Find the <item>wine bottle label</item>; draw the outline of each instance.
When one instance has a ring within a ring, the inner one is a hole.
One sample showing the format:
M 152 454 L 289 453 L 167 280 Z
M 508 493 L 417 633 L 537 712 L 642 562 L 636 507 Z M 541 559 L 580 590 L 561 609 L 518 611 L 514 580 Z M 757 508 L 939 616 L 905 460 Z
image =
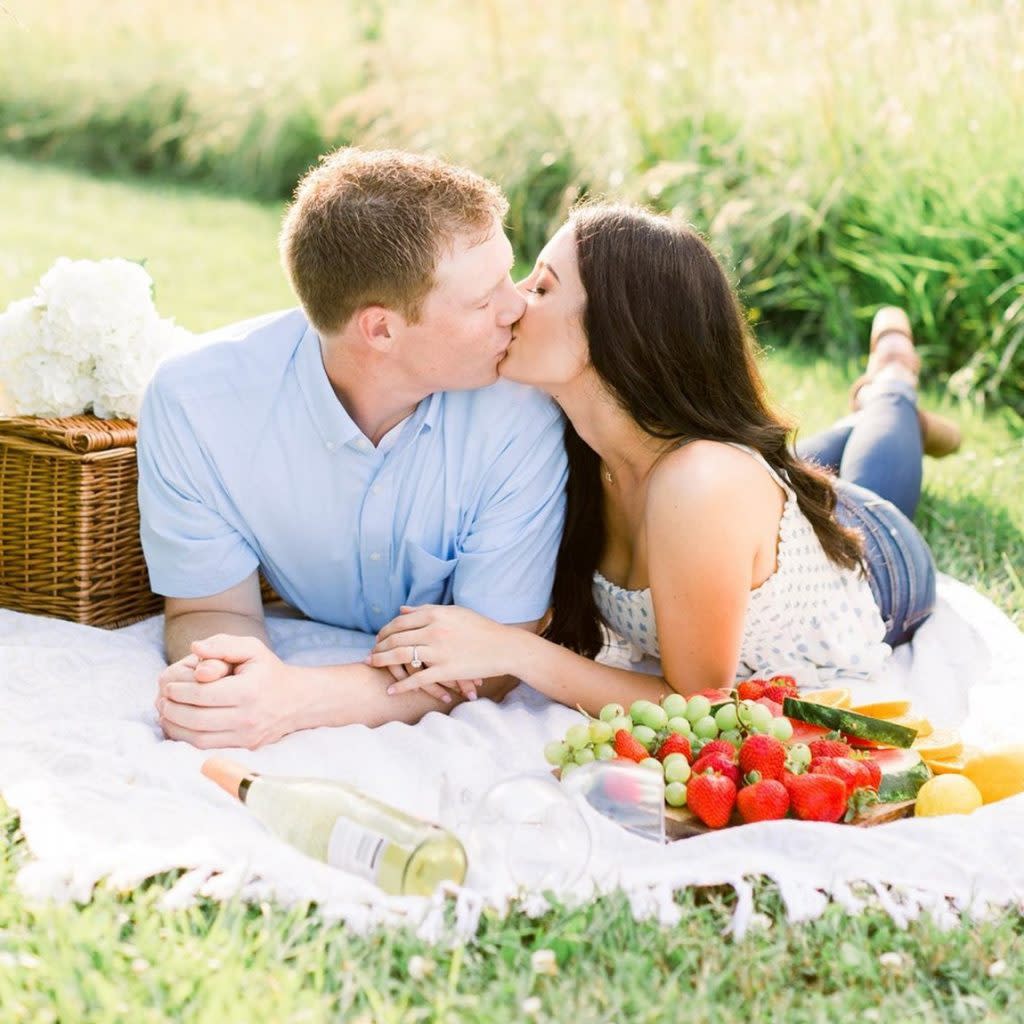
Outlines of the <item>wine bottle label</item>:
M 387 842 L 385 837 L 346 818 L 339 817 L 332 828 L 328 843 L 328 864 L 351 872 L 376 883 L 377 868 Z

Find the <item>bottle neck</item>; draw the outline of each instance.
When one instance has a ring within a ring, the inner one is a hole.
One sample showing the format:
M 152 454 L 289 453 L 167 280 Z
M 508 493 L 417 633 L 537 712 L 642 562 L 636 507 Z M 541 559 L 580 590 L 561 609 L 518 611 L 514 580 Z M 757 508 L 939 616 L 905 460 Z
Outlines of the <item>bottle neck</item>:
M 252 773 L 243 777 L 239 783 L 237 795 L 238 799 L 243 803 L 245 803 L 251 786 L 257 777 L 257 773 Z

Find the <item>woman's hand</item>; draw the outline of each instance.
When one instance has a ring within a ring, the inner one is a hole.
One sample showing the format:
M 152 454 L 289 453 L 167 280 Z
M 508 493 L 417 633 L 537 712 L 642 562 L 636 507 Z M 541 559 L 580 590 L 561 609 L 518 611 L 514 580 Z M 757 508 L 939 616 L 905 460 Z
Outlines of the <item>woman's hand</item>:
M 466 695 L 465 685 L 470 685 L 473 695 L 483 679 L 513 673 L 515 644 L 528 634 L 515 627 L 500 624 L 467 609 L 453 606 L 426 605 L 413 608 L 403 606 L 399 615 L 379 632 L 376 645 L 367 660 L 373 667 L 386 668 L 397 665 L 409 666 L 413 660 L 413 649 L 424 667 L 389 687 L 388 694 L 397 694 L 437 684 L 455 685 Z

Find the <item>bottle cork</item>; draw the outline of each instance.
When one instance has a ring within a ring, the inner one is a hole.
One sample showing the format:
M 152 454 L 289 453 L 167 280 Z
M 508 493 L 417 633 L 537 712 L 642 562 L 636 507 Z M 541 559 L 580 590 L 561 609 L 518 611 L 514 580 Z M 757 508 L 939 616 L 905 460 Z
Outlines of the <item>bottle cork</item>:
M 241 798 L 240 788 L 244 780 L 251 781 L 255 773 L 238 762 L 222 757 L 210 757 L 202 763 L 201 770 L 202 774 L 217 784 L 234 798 Z

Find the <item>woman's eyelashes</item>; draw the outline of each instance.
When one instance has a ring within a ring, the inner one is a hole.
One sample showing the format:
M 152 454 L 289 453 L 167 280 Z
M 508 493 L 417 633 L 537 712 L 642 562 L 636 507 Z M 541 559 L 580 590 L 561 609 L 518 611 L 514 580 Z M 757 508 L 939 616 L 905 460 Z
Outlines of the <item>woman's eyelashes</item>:
M 539 296 L 543 296 L 549 290 L 541 285 L 544 280 L 544 274 L 542 269 L 535 280 L 535 284 L 531 287 L 526 288 L 526 292 Z

